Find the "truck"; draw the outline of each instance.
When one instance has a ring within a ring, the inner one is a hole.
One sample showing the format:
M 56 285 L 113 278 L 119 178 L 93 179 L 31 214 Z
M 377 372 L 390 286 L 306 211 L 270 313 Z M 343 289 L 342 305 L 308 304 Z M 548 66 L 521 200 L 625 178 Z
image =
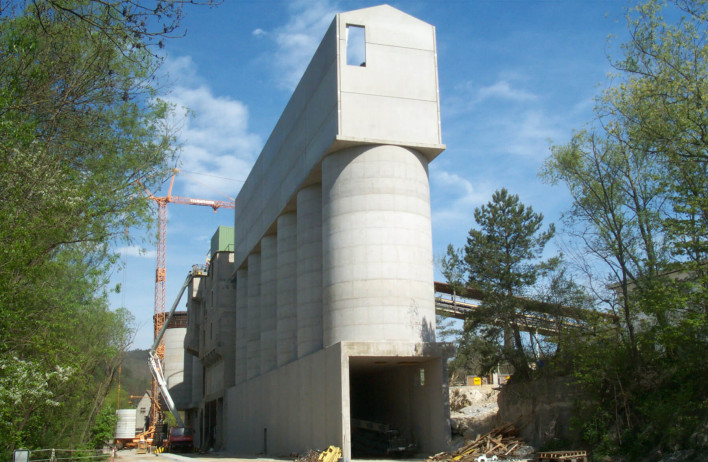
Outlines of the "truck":
M 167 446 L 167 450 L 170 452 L 192 452 L 194 448 L 193 430 L 189 427 L 180 427 L 176 426 L 170 428 Z

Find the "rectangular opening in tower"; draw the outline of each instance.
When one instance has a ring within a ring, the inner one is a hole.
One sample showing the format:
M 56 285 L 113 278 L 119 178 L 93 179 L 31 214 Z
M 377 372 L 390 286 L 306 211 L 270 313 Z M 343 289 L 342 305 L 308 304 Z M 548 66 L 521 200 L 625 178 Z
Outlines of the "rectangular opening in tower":
M 356 25 L 347 24 L 346 51 L 346 59 L 347 65 L 366 67 L 366 54 L 365 31 L 365 27 Z
M 406 458 L 424 452 L 430 447 L 431 437 L 431 411 L 439 405 L 440 390 L 435 391 L 434 383 L 440 381 L 431 380 L 430 373 L 435 369 L 433 360 L 421 357 L 350 357 L 350 409 L 351 449 L 353 458 L 370 458 L 385 457 Z

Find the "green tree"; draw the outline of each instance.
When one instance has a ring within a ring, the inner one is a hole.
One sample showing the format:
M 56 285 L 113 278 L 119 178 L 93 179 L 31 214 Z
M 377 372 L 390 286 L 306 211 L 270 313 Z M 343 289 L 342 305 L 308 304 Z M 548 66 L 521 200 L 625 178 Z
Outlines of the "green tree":
M 485 375 L 493 371 L 504 358 L 503 352 L 498 342 L 489 340 L 471 330 L 465 330 L 460 334 L 455 354 L 448 365 L 451 383 L 462 383 L 466 384 L 465 380 L 468 375 Z
M 623 57 L 615 63 L 618 84 L 603 93 L 598 100 L 596 128 L 577 133 L 568 144 L 554 147 L 542 173 L 547 180 L 567 185 L 574 202 L 564 222 L 583 248 L 589 275 L 600 282 L 595 294 L 611 308 L 617 307 L 623 321 L 617 330 L 599 330 L 597 335 L 579 338 L 574 361 L 575 375 L 593 400 L 583 407 L 581 427 L 598 454 L 620 452 L 642 461 L 649 452 L 695 448 L 708 425 L 708 374 L 703 364 L 708 348 L 708 296 L 707 262 L 708 238 L 708 82 L 708 3 L 704 0 L 677 0 L 667 3 L 651 0 L 632 8 L 628 17 L 630 39 L 623 47 Z M 665 11 L 677 21 L 669 22 L 664 17 Z
M 74 446 L 89 442 L 94 421 L 102 406 L 123 352 L 132 341 L 132 321 L 124 310 L 110 311 L 106 294 L 109 271 L 117 260 L 111 249 L 126 238 L 126 228 L 149 225 L 153 215 L 136 180 L 153 189 L 165 178 L 176 153 L 170 106 L 159 99 L 155 73 L 161 62 L 158 52 L 163 39 L 178 34 L 184 4 L 198 1 L 160 0 L 141 2 L 130 0 L 0 0 L 0 224 L 0 364 L 5 376 L 18 379 L 0 389 L 0 449 Z M 21 407 L 14 404 L 17 394 L 23 396 Z
M 483 329 L 488 341 L 503 336 L 503 357 L 512 365 L 520 376 L 529 377 L 529 363 L 521 333 L 523 329 L 526 306 L 519 297 L 526 295 L 544 272 L 558 264 L 558 258 L 553 258 L 545 261 L 541 259 L 544 248 L 554 234 L 554 225 L 550 225 L 547 230 L 541 231 L 543 215 L 534 212 L 532 208 L 521 203 L 518 196 L 509 194 L 505 188 L 493 193 L 491 202 L 474 210 L 474 216 L 479 229 L 472 228 L 469 232 L 464 258 L 470 286 L 481 289 L 485 295 L 482 301 L 484 309 L 476 311 L 474 316 L 466 321 L 465 331 Z
M 600 278 L 602 287 L 596 289 L 614 310 L 618 305 L 627 333 L 627 344 L 635 358 L 637 353 L 637 341 L 635 337 L 636 310 L 632 307 L 636 303 L 630 291 L 640 280 L 655 277 L 666 257 L 665 243 L 660 234 L 660 220 L 666 201 L 665 192 L 661 182 L 661 170 L 652 155 L 634 149 L 610 136 L 603 136 L 579 131 L 567 145 L 552 147 L 552 155 L 546 162 L 542 175 L 551 182 L 564 182 L 573 198 L 572 208 L 564 217 L 569 234 L 583 241 L 586 259 L 592 257 L 610 270 L 609 278 Z M 603 290 L 612 285 L 613 290 Z
M 96 417 L 94 424 L 91 430 L 92 446 L 95 448 L 102 448 L 107 441 L 112 441 L 114 437 L 117 421 L 117 417 L 115 408 L 106 405 L 101 410 Z
M 461 293 L 465 286 L 465 275 L 464 260 L 460 255 L 460 251 L 455 250 L 452 244 L 448 244 L 446 255 L 441 259 L 442 273 L 453 292 L 453 303 L 456 299 L 457 295 Z

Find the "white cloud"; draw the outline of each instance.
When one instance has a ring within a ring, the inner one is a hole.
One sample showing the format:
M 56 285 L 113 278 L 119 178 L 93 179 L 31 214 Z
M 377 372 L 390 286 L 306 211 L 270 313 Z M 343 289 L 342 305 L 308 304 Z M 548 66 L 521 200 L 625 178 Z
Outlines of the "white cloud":
M 279 85 L 288 90 L 293 90 L 301 78 L 334 16 L 338 11 L 337 1 L 328 0 L 297 0 L 288 4 L 290 18 L 285 25 L 273 31 L 273 36 L 277 46 L 273 59 L 275 65 L 279 72 Z
M 519 114 L 518 117 L 505 121 L 504 132 L 504 139 L 506 140 L 503 146 L 505 151 L 517 155 L 545 158 L 548 154 L 549 140 L 558 139 L 563 136 L 567 132 L 560 121 L 540 110 L 528 110 Z
M 501 80 L 489 86 L 480 88 L 477 91 L 477 97 L 479 102 L 489 98 L 496 98 L 520 102 L 534 100 L 537 98 L 534 94 L 523 90 L 512 88 L 510 84 L 505 80 Z
M 188 56 L 175 59 L 168 59 L 166 68 L 170 73 L 170 77 L 176 79 L 174 90 L 164 98 L 180 108 L 189 108 L 190 116 L 174 121 L 181 127 L 177 140 L 182 144 L 180 159 L 180 167 L 185 173 L 179 177 L 180 186 L 179 194 L 202 198 L 226 199 L 226 196 L 235 197 L 253 165 L 262 145 L 261 137 L 249 131 L 249 114 L 248 107 L 240 101 L 216 95 L 199 75 L 195 65 Z
M 471 109 L 480 104 L 490 100 L 499 102 L 504 101 L 512 103 L 526 103 L 538 100 L 538 95 L 520 88 L 515 87 L 508 79 L 500 79 L 490 85 L 482 86 L 477 82 L 473 80 L 467 80 L 455 86 L 455 90 L 452 96 L 447 103 L 452 107 L 450 109 L 456 112 L 463 112 Z
M 434 192 L 436 206 L 432 212 L 432 220 L 436 228 L 459 228 L 461 224 L 465 227 L 473 222 L 473 212 L 475 208 L 489 201 L 493 188 L 489 183 L 481 182 L 475 185 L 469 180 L 455 173 L 449 172 L 432 163 L 430 167 L 430 176 L 431 188 Z
M 205 82 L 197 73 L 197 69 L 195 64 L 190 56 L 184 56 L 180 57 L 169 57 L 165 59 L 161 67 L 161 71 L 163 74 L 160 78 L 166 78 L 169 82 L 178 84 L 181 86 L 196 86 L 201 85 Z
M 115 251 L 123 257 L 131 256 L 129 257 L 148 258 L 152 259 L 156 258 L 156 250 L 147 250 L 138 246 L 129 246 L 125 247 L 120 247 Z
M 260 38 L 266 35 L 267 34 L 264 30 L 260 28 L 256 28 L 256 29 L 252 31 L 252 35 L 256 37 Z

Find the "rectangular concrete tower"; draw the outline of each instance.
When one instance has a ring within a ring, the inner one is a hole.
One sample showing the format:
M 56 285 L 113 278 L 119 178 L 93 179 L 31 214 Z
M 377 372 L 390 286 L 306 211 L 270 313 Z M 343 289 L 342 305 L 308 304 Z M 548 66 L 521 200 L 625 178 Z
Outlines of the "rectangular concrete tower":
M 236 453 L 281 456 L 333 444 L 342 447 L 344 459 L 387 455 L 386 430 L 395 430 L 419 453 L 430 454 L 443 450 L 450 439 L 444 345 L 436 342 L 428 163 L 442 152 L 434 27 L 387 5 L 338 14 L 332 22 L 236 200 L 232 277 L 236 280 L 234 327 L 235 338 L 228 340 L 235 362 L 227 369 L 235 373 L 216 411 L 224 448 Z

